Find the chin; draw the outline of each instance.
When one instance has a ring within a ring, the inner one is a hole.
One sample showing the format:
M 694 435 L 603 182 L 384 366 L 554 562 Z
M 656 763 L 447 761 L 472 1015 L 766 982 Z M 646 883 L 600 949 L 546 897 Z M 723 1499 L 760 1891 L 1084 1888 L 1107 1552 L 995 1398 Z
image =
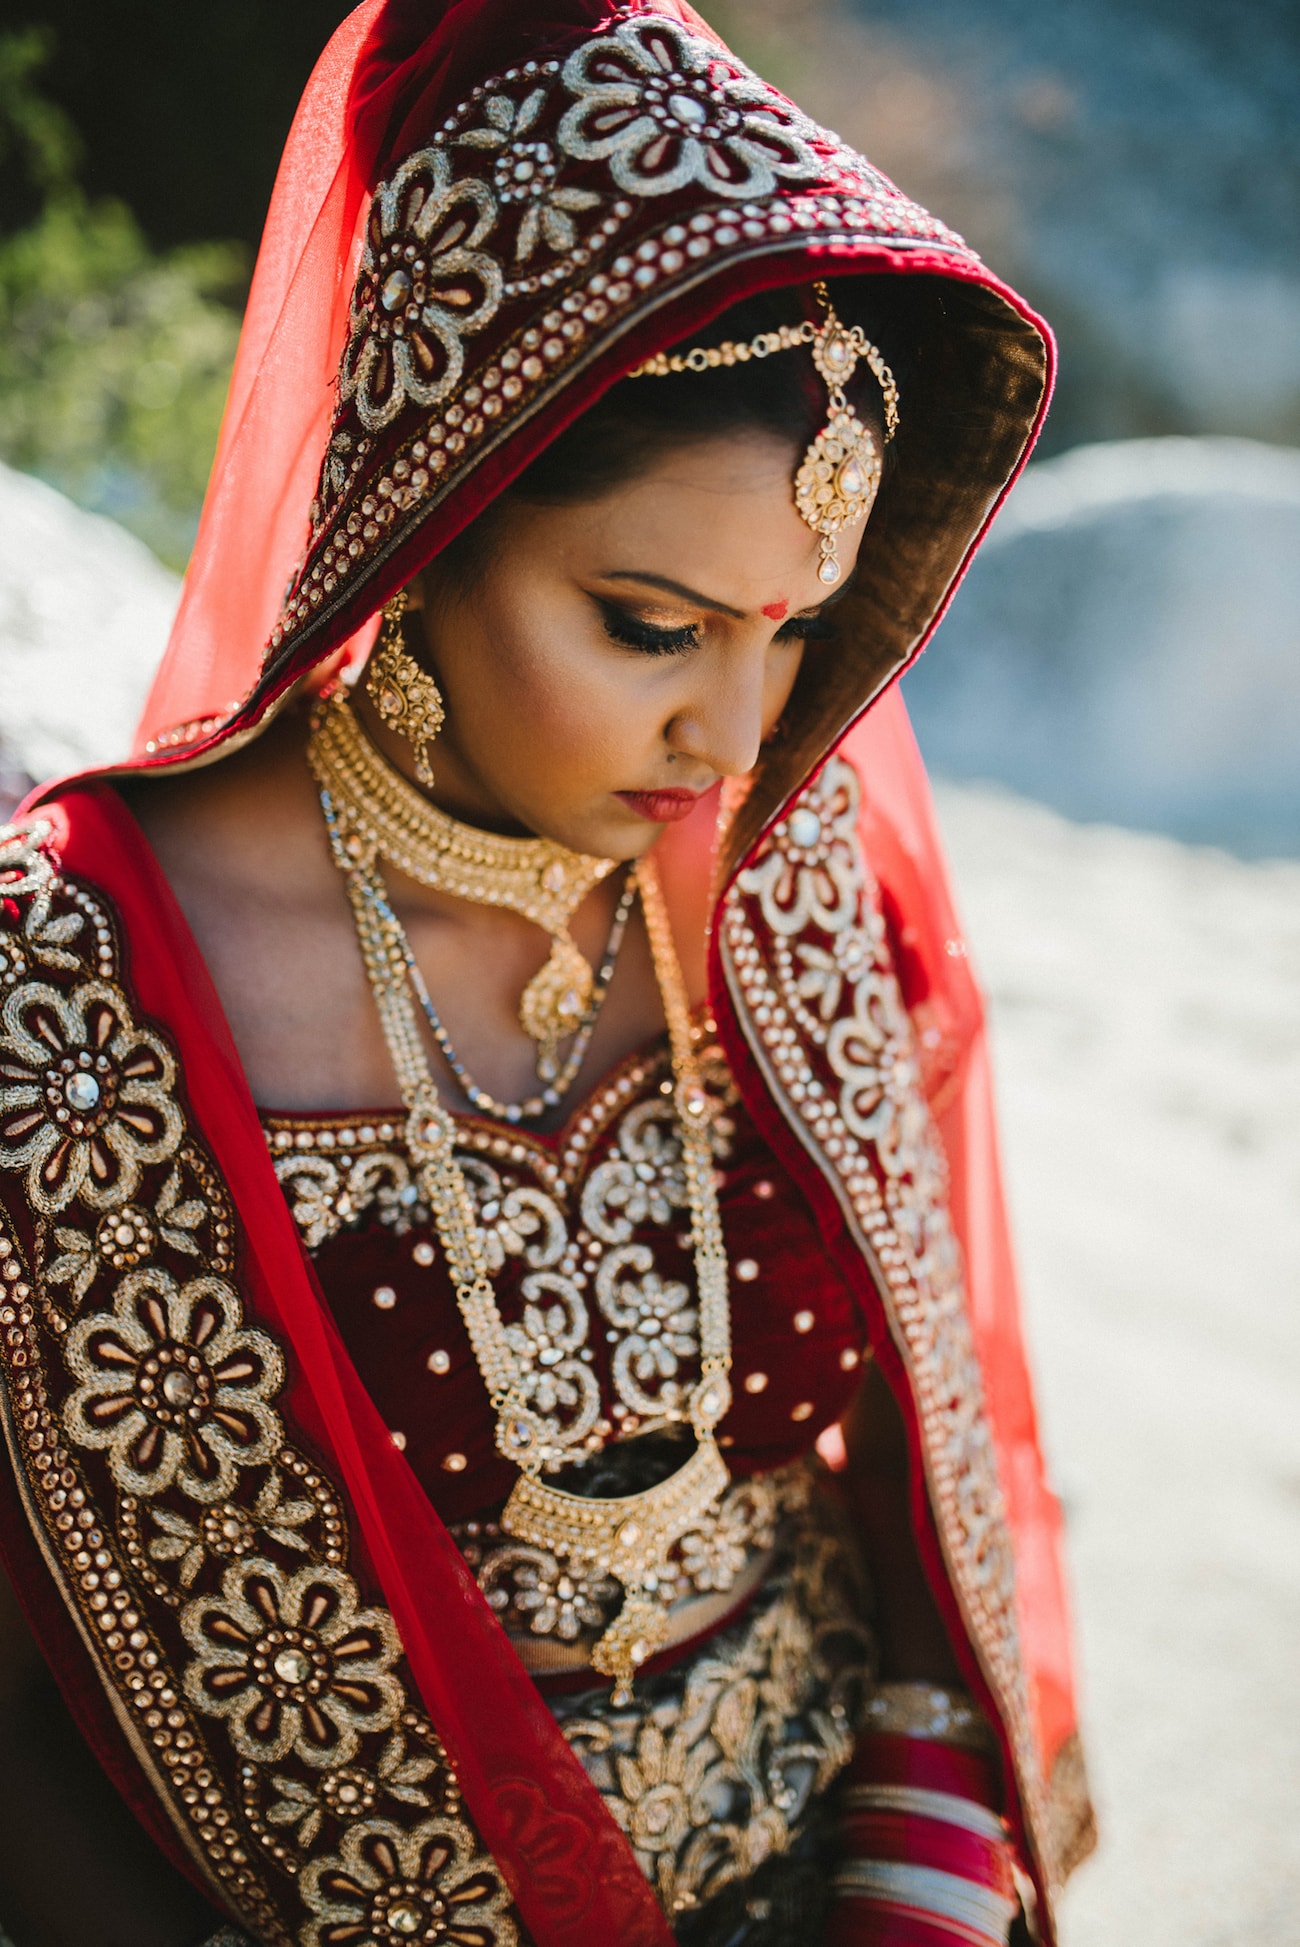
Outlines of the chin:
M 572 848 L 594 856 L 612 859 L 619 863 L 631 862 L 642 857 L 649 851 L 660 834 L 661 826 L 632 833 L 624 827 L 602 822 L 590 836 Z

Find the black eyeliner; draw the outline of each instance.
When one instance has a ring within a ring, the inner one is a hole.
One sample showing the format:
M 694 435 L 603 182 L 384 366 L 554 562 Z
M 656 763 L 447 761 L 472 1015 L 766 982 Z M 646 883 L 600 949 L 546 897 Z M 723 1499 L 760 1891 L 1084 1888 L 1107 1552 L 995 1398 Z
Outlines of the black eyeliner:
M 694 622 L 670 630 L 645 622 L 616 603 L 600 597 L 593 597 L 601 611 L 606 632 L 614 641 L 644 654 L 659 655 L 676 655 L 685 653 L 699 644 L 700 625 Z

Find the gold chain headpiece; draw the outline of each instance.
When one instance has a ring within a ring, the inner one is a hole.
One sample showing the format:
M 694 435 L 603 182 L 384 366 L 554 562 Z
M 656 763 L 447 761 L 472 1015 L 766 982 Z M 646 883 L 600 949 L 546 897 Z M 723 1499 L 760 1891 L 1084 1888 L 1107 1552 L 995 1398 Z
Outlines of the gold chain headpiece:
M 733 366 L 803 345 L 811 345 L 813 362 L 828 391 L 829 418 L 807 450 L 794 480 L 795 503 L 800 515 L 819 537 L 819 578 L 828 584 L 838 581 L 841 571 L 836 552 L 836 534 L 868 511 L 879 488 L 882 458 L 872 433 L 849 408 L 845 389 L 862 359 L 879 382 L 883 397 L 886 444 L 895 436 L 899 422 L 898 389 L 891 370 L 860 326 L 846 326 L 836 313 L 825 284 L 819 281 L 813 288 L 824 313 L 820 323 L 809 320 L 763 332 L 746 342 L 726 341 L 715 347 L 696 346 L 684 353 L 660 353 L 633 368 L 628 377 L 660 377 Z

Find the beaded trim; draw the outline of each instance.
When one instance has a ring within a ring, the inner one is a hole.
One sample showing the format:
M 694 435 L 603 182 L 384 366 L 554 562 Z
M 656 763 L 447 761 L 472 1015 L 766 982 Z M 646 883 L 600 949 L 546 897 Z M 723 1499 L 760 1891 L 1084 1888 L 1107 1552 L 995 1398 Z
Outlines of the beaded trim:
M 904 1358 L 918 1410 L 928 1491 L 954 1591 L 1010 1741 L 1030 1841 L 1051 1887 L 1060 1882 L 1019 1637 L 1014 1558 L 967 1305 L 961 1256 L 948 1213 L 946 1163 L 920 1084 L 920 1060 L 897 982 L 876 886 L 867 870 L 857 832 L 862 787 L 850 763 L 834 756 L 775 827 L 725 897 L 721 925 L 722 962 L 740 1025 L 775 1100 L 833 1191 L 856 1243 L 873 1272 L 891 1332 Z
M 466 1817 L 454 1769 L 410 1686 L 395 1626 L 355 1574 L 347 1512 L 336 1486 L 294 1443 L 283 1405 L 288 1366 L 280 1345 L 247 1317 L 235 1274 L 239 1220 L 220 1176 L 185 1114 L 181 1065 L 161 1032 L 136 1014 L 107 901 L 61 876 L 47 849 L 52 827 L 43 822 L 0 828 L 0 871 L 7 895 L 0 927 L 0 960 L 8 985 L 0 1026 L 0 1431 L 33 1537 L 130 1756 L 199 1879 L 267 1947 L 344 1947 L 374 1908 L 405 1906 L 423 1928 L 450 1904 L 485 1947 L 512 1947 L 518 1937 L 508 1891 Z
M 975 261 L 961 238 L 901 193 L 856 152 L 809 119 L 728 51 L 664 16 L 625 16 L 606 34 L 586 37 L 566 60 L 518 65 L 476 88 L 376 192 L 354 296 L 337 413 L 311 515 L 311 540 L 267 649 L 270 676 L 514 429 L 635 323 L 728 265 L 810 242 L 934 249 Z M 673 104 L 687 98 L 702 104 L 690 130 Z M 455 308 L 440 301 L 446 277 L 459 287 Z M 404 349 L 410 337 L 422 344 L 418 360 Z

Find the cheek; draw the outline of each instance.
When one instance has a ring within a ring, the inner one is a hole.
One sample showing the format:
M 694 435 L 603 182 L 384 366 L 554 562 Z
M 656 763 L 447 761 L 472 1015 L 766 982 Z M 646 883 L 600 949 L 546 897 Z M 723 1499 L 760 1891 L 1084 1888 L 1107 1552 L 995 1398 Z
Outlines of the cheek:
M 561 615 L 505 613 L 485 617 L 479 640 L 481 654 L 468 678 L 466 729 L 482 749 L 474 754 L 496 764 L 507 760 L 516 779 L 545 779 L 568 795 L 582 796 L 587 785 L 604 790 L 628 775 L 628 766 L 661 732 L 661 710 L 651 685 L 637 679 L 645 673 L 625 664 L 594 638 L 589 618 L 574 616 L 566 605 Z
M 786 707 L 798 677 L 806 652 L 805 642 L 798 641 L 790 644 L 786 652 L 770 658 L 765 678 L 763 702 L 764 733 L 770 732 Z

